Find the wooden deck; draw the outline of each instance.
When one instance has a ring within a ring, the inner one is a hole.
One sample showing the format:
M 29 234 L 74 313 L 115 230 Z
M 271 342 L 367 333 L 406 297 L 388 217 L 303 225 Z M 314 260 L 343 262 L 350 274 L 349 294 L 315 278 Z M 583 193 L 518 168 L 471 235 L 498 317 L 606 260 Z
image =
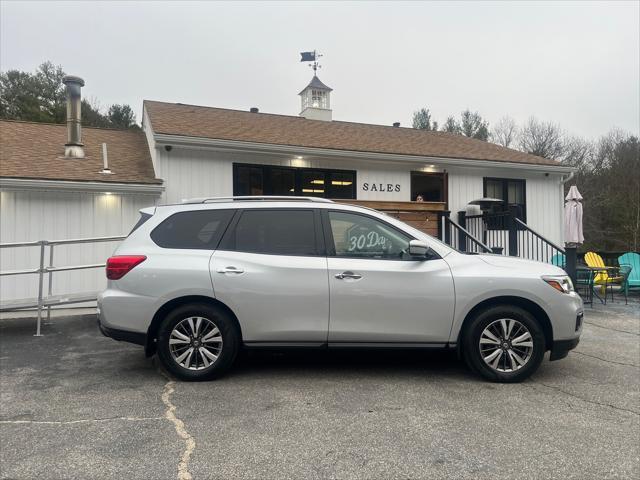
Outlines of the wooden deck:
M 382 201 L 350 200 L 352 199 L 342 200 L 333 200 L 340 203 L 366 207 L 381 211 L 402 221 L 415 228 L 435 237 L 438 237 L 438 212 L 446 210 L 446 203 L 442 202 L 422 202 L 400 201 Z

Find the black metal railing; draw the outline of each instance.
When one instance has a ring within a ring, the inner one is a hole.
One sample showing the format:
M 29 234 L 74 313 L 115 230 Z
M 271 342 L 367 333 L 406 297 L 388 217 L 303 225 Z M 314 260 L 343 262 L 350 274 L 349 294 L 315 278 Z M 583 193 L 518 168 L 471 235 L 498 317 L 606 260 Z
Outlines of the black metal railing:
M 494 253 L 490 247 L 485 244 L 456 222 L 452 220 L 447 216 L 442 216 L 441 219 L 442 224 L 440 229 L 441 233 L 441 238 L 444 242 L 462 252 L 471 253 Z
M 463 211 L 458 212 L 458 223 L 450 219 L 450 212 L 442 212 L 439 228 L 441 239 L 446 243 L 460 251 L 471 253 L 492 253 L 518 257 L 553 264 L 562 268 L 575 280 L 576 276 L 576 254 L 575 249 L 565 249 L 557 245 L 534 230 L 519 218 L 517 212 L 513 210 L 498 212 L 486 212 L 476 215 L 468 215 Z
M 463 211 L 458 212 L 458 222 L 460 226 L 464 228 L 474 237 L 486 245 L 490 247 L 493 253 L 508 255 L 508 249 L 509 233 L 508 235 L 509 212 L 490 214 L 468 215 Z
M 549 263 L 553 263 L 559 266 L 564 266 L 565 262 L 566 254 L 565 250 L 552 242 L 531 228 L 519 219 L 515 218 L 515 225 L 518 230 L 514 233 L 516 245 L 516 255 L 523 258 Z

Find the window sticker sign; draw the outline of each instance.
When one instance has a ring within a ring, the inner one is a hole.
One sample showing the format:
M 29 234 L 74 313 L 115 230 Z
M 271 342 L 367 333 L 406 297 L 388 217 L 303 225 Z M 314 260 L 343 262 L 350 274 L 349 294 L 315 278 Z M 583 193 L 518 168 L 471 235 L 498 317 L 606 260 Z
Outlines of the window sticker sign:
M 372 231 L 367 234 L 362 233 L 358 235 L 349 236 L 349 245 L 348 250 L 349 252 L 358 251 L 369 249 L 383 250 L 389 241 L 386 237 L 375 232 Z
M 368 229 L 362 225 L 354 225 L 347 230 L 348 245 L 347 248 L 348 252 L 364 252 L 362 251 L 377 252 L 384 251 L 391 247 L 392 244 L 391 239 L 376 231 Z

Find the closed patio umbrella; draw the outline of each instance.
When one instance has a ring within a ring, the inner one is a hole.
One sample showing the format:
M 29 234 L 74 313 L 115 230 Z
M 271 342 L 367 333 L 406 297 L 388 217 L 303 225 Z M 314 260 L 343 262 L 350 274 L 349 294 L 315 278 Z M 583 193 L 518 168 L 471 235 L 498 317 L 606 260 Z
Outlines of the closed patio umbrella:
M 584 242 L 582 221 L 583 215 L 583 208 L 581 202 L 583 198 L 575 185 L 570 187 L 569 191 L 565 198 L 566 202 L 564 208 L 564 240 L 566 245 L 576 247 Z
M 583 207 L 581 203 L 582 196 L 575 185 L 570 187 L 569 191 L 565 198 L 566 200 L 564 211 L 564 236 L 566 256 L 566 270 L 575 285 L 577 281 L 577 271 L 576 267 L 577 247 L 584 242 L 582 221 L 583 217 Z

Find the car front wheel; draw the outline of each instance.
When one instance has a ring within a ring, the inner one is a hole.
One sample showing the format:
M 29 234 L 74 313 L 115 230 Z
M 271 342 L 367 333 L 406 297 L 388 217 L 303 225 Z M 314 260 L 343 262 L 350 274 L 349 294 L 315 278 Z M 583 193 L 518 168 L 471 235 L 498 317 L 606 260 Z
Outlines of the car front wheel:
M 481 312 L 468 324 L 464 335 L 462 348 L 466 363 L 474 370 L 487 379 L 498 382 L 509 383 L 519 382 L 527 378 L 536 371 L 543 359 L 545 350 L 545 341 L 544 334 L 537 320 L 528 312 L 518 307 L 505 305 L 492 307 Z
M 164 367 L 177 377 L 183 380 L 209 380 L 220 376 L 230 368 L 236 356 L 239 343 L 239 336 L 232 320 L 226 312 L 214 306 L 205 304 L 192 304 L 179 307 L 168 314 L 161 323 L 158 336 L 158 355 Z

